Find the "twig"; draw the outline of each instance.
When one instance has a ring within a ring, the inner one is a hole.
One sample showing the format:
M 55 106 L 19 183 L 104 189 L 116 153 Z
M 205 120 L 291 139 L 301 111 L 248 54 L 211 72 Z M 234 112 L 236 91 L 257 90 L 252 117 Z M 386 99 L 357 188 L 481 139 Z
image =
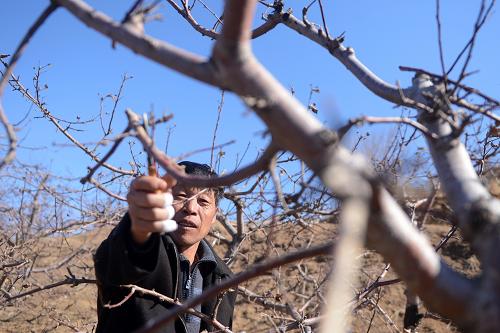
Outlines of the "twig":
M 224 95 L 225 91 L 223 90 L 222 89 L 220 102 L 217 109 L 217 117 L 215 126 L 213 134 L 212 145 L 211 152 L 210 165 L 213 169 L 214 167 L 213 160 L 214 156 L 215 142 L 217 133 L 218 125 L 219 127 L 220 118 L 222 111 L 224 103 Z
M 31 268 L 30 271 L 32 273 L 38 273 L 43 272 L 47 273 L 49 271 L 53 270 L 58 269 L 69 262 L 75 257 L 79 255 L 88 251 L 84 246 L 82 246 L 76 250 L 68 256 L 60 261 L 51 265 L 45 267 L 41 267 Z
M 90 169 L 86 176 L 80 179 L 80 183 L 83 184 L 90 181 L 90 180 L 95 172 L 96 172 L 98 168 L 105 164 L 105 163 L 114 153 L 123 140 L 126 136 L 125 133 L 126 135 L 129 131 L 130 129 L 127 125 L 127 127 L 118 138 L 119 139 L 115 140 L 113 145 L 109 151 L 106 154 L 95 166 Z
M 435 247 L 435 250 L 438 251 L 445 245 L 454 234 L 458 228 L 456 225 L 454 226 L 452 226 L 448 232 L 440 241 Z
M 426 127 L 418 122 L 413 120 L 409 118 L 401 117 L 379 117 L 361 116 L 363 117 L 356 118 L 349 120 L 349 123 L 342 127 L 338 131 L 341 137 L 354 125 L 366 123 L 372 124 L 379 123 L 401 123 L 409 125 L 418 130 L 431 139 L 437 140 L 439 138 L 436 134 L 432 132 Z
M 417 228 L 421 229 L 423 225 L 425 225 L 430 215 L 430 212 L 434 204 L 437 197 L 439 188 L 439 184 L 436 186 L 434 186 L 433 190 L 429 196 L 426 201 L 426 205 L 424 209 L 424 213 L 422 218 L 421 219 L 417 224 Z
M 95 161 L 99 163 L 100 160 L 95 153 L 94 153 L 87 147 L 70 134 L 67 129 L 62 126 L 59 122 L 44 105 L 39 102 L 22 84 L 17 77 L 11 75 L 14 83 L 15 83 L 15 88 L 19 90 L 27 99 L 35 104 L 43 114 L 45 116 L 54 124 L 59 131 L 63 134 L 74 144 L 88 155 Z M 114 172 L 127 175 L 135 175 L 135 172 L 115 167 L 107 163 L 102 163 L 102 167 L 103 166 L 110 170 Z
M 484 11 L 485 0 L 483 0 L 481 4 L 481 8 L 478 15 L 476 22 L 474 26 L 474 30 L 473 34 L 467 43 L 448 70 L 447 75 L 451 73 L 458 62 L 467 49 L 469 49 L 469 51 L 461 73 L 459 77 L 459 82 L 464 74 L 468 64 L 471 58 L 473 48 L 477 34 L 486 20 L 495 3 L 495 0 L 492 1 L 484 16 L 482 18 L 482 14 Z
M 165 0 L 194 28 L 194 29 L 204 36 L 211 37 L 209 38 L 216 39 L 221 35 L 212 29 L 208 29 L 199 24 L 194 18 L 191 14 L 191 9 L 184 4 L 184 0 L 181 0 L 183 7 L 182 9 L 174 0 Z M 281 21 L 281 16 L 277 15 L 270 15 L 264 23 L 252 31 L 252 38 L 257 38 L 263 35 L 271 30 L 278 25 Z M 200 1 L 205 8 L 207 8 L 217 20 L 217 23 L 222 24 L 221 20 L 216 14 L 209 10 L 205 3 Z
M 212 16 L 216 19 L 218 23 L 222 25 L 223 24 L 222 19 L 218 17 L 216 13 L 207 6 L 204 1 L 200 0 L 196 0 L 198 1 L 204 6 L 207 11 L 209 11 Z
M 271 300 L 267 297 L 261 296 L 250 290 L 242 286 L 238 286 L 237 293 L 249 301 L 257 303 L 265 308 L 279 311 L 284 313 L 288 313 L 287 305 L 278 303 Z
M 440 0 L 436 0 L 436 16 L 435 14 L 436 19 L 438 38 L 438 42 L 440 61 L 442 73 L 443 81 L 444 81 L 445 89 L 447 89 L 447 81 L 448 83 L 444 60 L 444 53 L 442 45 L 442 33 L 441 29 L 440 8 Z
M 223 147 L 228 146 L 233 144 L 237 141 L 235 140 L 231 140 L 224 143 L 216 145 L 212 147 L 209 147 L 198 149 L 181 154 L 176 157 L 176 160 L 182 160 L 190 156 L 201 153 L 206 151 L 210 151 L 223 148 Z M 165 153 L 167 152 L 165 149 Z
M 26 48 L 31 39 L 36 32 L 50 15 L 57 9 L 58 5 L 54 2 L 50 2 L 50 3 L 29 29 L 18 46 L 15 52 L 12 56 L 10 60 L 6 70 L 3 74 L 2 78 L 0 82 L 0 97 L 2 96 L 8 79 L 11 75 L 16 64 Z
M 312 25 L 310 21 L 309 21 L 307 17 L 307 13 L 310 8 L 317 0 L 312 0 L 309 4 L 302 9 L 302 20 L 304 24 L 308 27 L 311 27 Z M 319 31 L 318 33 L 321 35 L 321 34 Z
M 369 299 L 368 302 L 374 306 L 383 317 L 388 325 L 390 327 L 396 331 L 397 333 L 401 332 L 400 330 L 394 322 L 386 312 L 381 308 L 379 304 L 374 302 L 373 300 Z
M 89 178 L 87 181 L 92 184 L 97 188 L 99 189 L 108 195 L 118 200 L 126 202 L 127 200 L 126 198 L 116 194 L 111 191 L 104 186 L 99 182 L 93 178 Z
M 279 176 L 276 172 L 276 168 L 277 160 L 275 155 L 271 160 L 269 164 L 269 171 L 275 188 L 276 194 L 277 197 L 283 208 L 285 212 L 289 211 L 289 208 L 287 203 L 284 197 L 282 189 L 280 177 Z
M 124 74 L 117 94 L 113 97 L 114 101 L 113 107 L 111 113 L 110 119 L 108 124 L 108 128 L 104 133 L 105 137 L 111 133 L 111 129 L 112 123 L 116 110 L 119 101 L 124 87 L 126 81 L 131 78 Z
M 327 26 L 324 13 L 323 7 L 322 0 L 320 0 L 318 1 L 321 14 L 321 16 L 323 24 L 324 29 L 326 34 L 326 38 L 328 38 L 329 40 L 330 37 Z

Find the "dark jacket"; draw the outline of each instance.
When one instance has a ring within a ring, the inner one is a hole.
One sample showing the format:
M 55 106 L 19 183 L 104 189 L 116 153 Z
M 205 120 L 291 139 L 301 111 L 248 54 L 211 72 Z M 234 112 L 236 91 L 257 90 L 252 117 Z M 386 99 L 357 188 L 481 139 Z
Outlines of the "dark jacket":
M 179 254 L 176 246 L 170 236 L 166 235 L 153 234 L 144 247 L 136 247 L 131 238 L 129 217 L 127 213 L 119 224 L 99 247 L 94 257 L 96 276 L 98 283 L 98 322 L 96 333 L 107 332 L 131 332 L 140 328 L 148 321 L 163 316 L 173 305 L 161 302 L 155 297 L 140 295 L 136 293 L 120 306 L 109 309 L 103 304 L 115 304 L 122 301 L 130 292 L 129 288 L 118 287 L 121 285 L 132 284 L 158 292 L 174 299 L 180 297 L 182 288 L 179 279 Z M 232 327 L 232 318 L 236 294 L 232 292 L 226 292 L 223 296 L 217 311 L 217 320 L 222 324 L 228 327 Z M 230 277 L 232 273 L 220 258 L 214 253 L 217 264 L 216 268 L 203 277 L 203 289 L 218 283 L 223 279 Z M 174 322 L 169 323 L 161 332 L 185 332 L 183 320 L 179 318 Z M 217 299 L 210 299 L 202 304 L 201 311 L 211 316 L 217 303 Z M 202 321 L 201 326 L 201 331 L 206 329 L 210 331 L 212 328 Z

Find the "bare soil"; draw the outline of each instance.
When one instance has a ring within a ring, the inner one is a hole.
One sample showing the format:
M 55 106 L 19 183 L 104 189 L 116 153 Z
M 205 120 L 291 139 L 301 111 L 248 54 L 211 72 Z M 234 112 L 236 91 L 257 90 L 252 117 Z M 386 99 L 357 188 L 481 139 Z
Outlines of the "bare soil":
M 96 321 L 96 288 L 94 284 L 81 284 L 76 286 L 66 285 L 38 292 L 20 299 L 14 300 L 0 308 L 0 332 L 92 332 Z M 335 265 L 328 256 L 323 256 L 288 265 L 247 282 L 243 286 L 259 295 L 261 300 L 288 306 L 306 319 L 320 316 L 320 303 L 325 294 L 324 285 L 331 270 Z M 63 280 L 70 273 L 77 277 L 94 277 L 91 257 L 93 250 L 109 233 L 109 228 L 102 229 L 67 238 L 55 237 L 36 246 L 37 259 L 31 270 L 22 292 Z M 239 248 L 239 253 L 232 264 L 233 272 L 239 272 L 257 262 L 301 248 L 335 239 L 337 225 L 330 223 L 320 223 L 306 227 L 288 224 L 271 226 L 250 232 Z M 403 320 L 406 300 L 404 283 L 396 283 L 376 289 L 366 297 L 353 301 L 352 332 L 403 332 Z M 239 295 L 235 314 L 233 330 L 237 332 L 267 332 L 285 329 L 298 332 L 306 329 L 298 327 L 292 330 L 294 320 L 289 312 L 270 307 L 264 307 Z M 444 261 L 454 269 L 469 277 L 477 275 L 480 271 L 479 261 L 457 232 L 440 251 Z M 365 251 L 358 259 L 361 264 L 360 283 L 352 288 L 358 293 L 367 287 L 383 272 L 385 264 L 381 256 L 371 251 Z M 417 332 L 459 332 L 447 320 L 429 312 L 421 305 L 418 310 L 424 316 L 417 328 Z M 434 219 L 423 228 L 433 244 L 437 244 L 447 234 L 451 227 L 438 219 Z M 212 238 L 217 250 L 222 256 L 227 248 Z M 383 280 L 393 279 L 398 277 L 390 268 Z M 81 251 L 67 263 L 63 260 L 76 251 Z M 224 234 L 222 227 L 216 226 L 220 233 Z M 318 326 L 311 325 L 313 332 Z

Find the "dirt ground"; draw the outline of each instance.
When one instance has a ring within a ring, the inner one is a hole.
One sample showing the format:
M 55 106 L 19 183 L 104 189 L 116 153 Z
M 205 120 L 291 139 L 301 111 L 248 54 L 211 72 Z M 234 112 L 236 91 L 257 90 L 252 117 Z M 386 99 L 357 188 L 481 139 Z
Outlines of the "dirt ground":
M 75 286 L 65 285 L 42 291 L 11 302 L 0 309 L 0 332 L 92 332 L 96 321 L 96 289 L 94 284 L 82 284 Z M 324 295 L 324 285 L 330 271 L 336 267 L 329 257 L 317 257 L 274 270 L 241 286 L 258 294 L 259 299 L 278 304 L 288 304 L 306 319 L 320 315 L 320 302 Z M 93 278 L 92 253 L 95 248 L 107 235 L 109 227 L 68 238 L 55 237 L 36 248 L 37 260 L 22 290 L 26 291 L 62 280 L 70 273 L 76 276 Z M 234 272 L 239 272 L 253 264 L 269 257 L 286 253 L 295 249 L 321 243 L 336 238 L 336 225 L 331 223 L 320 223 L 309 227 L 284 225 L 267 227 L 250 232 L 239 248 L 239 252 L 231 266 Z M 366 297 L 353 301 L 352 332 L 403 332 L 403 320 L 406 299 L 404 283 L 396 283 L 376 289 Z M 298 332 L 308 330 L 304 327 L 292 328 L 293 319 L 290 314 L 277 308 L 263 306 L 242 296 L 238 296 L 233 328 L 234 332 L 264 332 L 285 330 Z M 470 277 L 480 273 L 480 266 L 477 259 L 457 233 L 448 242 L 440 252 L 445 262 L 454 269 Z M 358 259 L 361 265 L 360 283 L 352 288 L 358 293 L 371 284 L 384 270 L 385 263 L 379 255 L 371 251 L 365 251 Z M 429 312 L 421 305 L 418 310 L 424 316 L 417 328 L 416 332 L 459 332 L 447 320 Z M 433 220 L 423 228 L 433 244 L 437 244 L 450 231 L 450 226 L 439 220 Z M 389 280 L 397 277 L 390 268 L 383 280 Z M 225 246 L 215 244 L 217 251 L 223 255 Z M 63 261 L 73 253 L 79 253 L 67 262 Z M 317 327 L 313 324 L 311 328 L 314 332 Z

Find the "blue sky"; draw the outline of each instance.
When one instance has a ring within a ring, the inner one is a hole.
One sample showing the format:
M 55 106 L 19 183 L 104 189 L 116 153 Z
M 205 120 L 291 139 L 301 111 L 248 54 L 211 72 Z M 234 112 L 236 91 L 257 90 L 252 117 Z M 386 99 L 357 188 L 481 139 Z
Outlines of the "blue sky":
M 176 115 L 171 123 L 158 129 L 156 139 L 164 147 L 168 126 L 174 126 L 168 152 L 175 156 L 198 149 L 210 147 L 220 98 L 219 90 L 186 78 L 143 58 L 120 46 L 113 50 L 109 39 L 86 27 L 63 9 L 58 9 L 38 32 L 28 47 L 15 71 L 25 85 L 31 86 L 35 67 L 50 64 L 40 80 L 49 87 L 42 93 L 48 109 L 57 117 L 69 120 L 95 118 L 99 112 L 99 96 L 117 92 L 124 73 L 134 77 L 126 83 L 113 124 L 115 135 L 125 127 L 124 109 L 128 107 L 139 113 L 154 109 L 157 114 L 164 112 Z M 357 55 L 369 68 L 386 81 L 394 83 L 398 80 L 403 88 L 409 85 L 412 74 L 399 71 L 398 66 L 405 65 L 440 72 L 434 1 L 373 1 L 325 0 L 325 11 L 330 33 L 336 35 L 345 32 L 345 45 L 353 47 Z M 283 26 L 279 27 L 253 42 L 253 48 L 258 58 L 285 86 L 294 89 L 299 100 L 307 103 L 310 86 L 318 86 L 322 92 L 312 97 L 319 107 L 319 118 L 329 126 L 337 127 L 352 117 L 363 115 L 382 116 L 399 115 L 400 111 L 371 94 L 337 61 L 319 46 Z M 3 101 L 8 116 L 13 124 L 28 116 L 19 126 L 22 147 L 18 151 L 19 159 L 28 163 L 40 163 L 57 173 L 80 178 L 93 163 L 79 150 L 66 146 L 69 142 L 45 119 L 40 117 L 40 112 L 8 88 Z M 225 148 L 226 154 L 222 162 L 222 169 L 230 170 L 248 145 L 247 161 L 252 160 L 263 146 L 262 131 L 264 127 L 258 118 L 246 109 L 234 95 L 227 93 L 216 140 L 217 145 L 234 139 L 237 143 Z M 479 36 L 470 70 L 481 70 L 466 82 L 495 97 L 500 87 L 500 71 L 498 35 L 500 31 L 500 16 L 496 10 Z M 445 64 L 450 65 L 470 37 L 480 2 L 443 0 L 441 6 Z M 11 54 L 29 27 L 49 1 L 18 0 L 5 2 L 0 13 L 0 53 Z M 213 41 L 196 32 L 164 2 L 161 12 L 165 20 L 148 24 L 146 31 L 156 37 L 204 56 L 209 56 Z M 93 6 L 120 21 L 132 1 L 88 1 Z M 103 136 L 98 120 L 72 133 L 82 142 L 96 142 Z M 131 157 L 126 143 L 111 162 L 126 167 Z M 299 17 L 305 2 L 295 0 L 284 2 Z M 200 22 L 214 23 L 202 10 L 194 12 Z M 312 6 L 310 20 L 320 24 L 317 8 Z M 205 161 L 210 159 L 209 153 L 194 155 L 191 159 Z M 222 1 L 207 1 L 219 14 Z M 387 127 L 369 128 L 383 135 Z M 105 109 L 110 112 L 111 102 L 106 102 Z M 257 15 L 255 24 L 262 22 Z

